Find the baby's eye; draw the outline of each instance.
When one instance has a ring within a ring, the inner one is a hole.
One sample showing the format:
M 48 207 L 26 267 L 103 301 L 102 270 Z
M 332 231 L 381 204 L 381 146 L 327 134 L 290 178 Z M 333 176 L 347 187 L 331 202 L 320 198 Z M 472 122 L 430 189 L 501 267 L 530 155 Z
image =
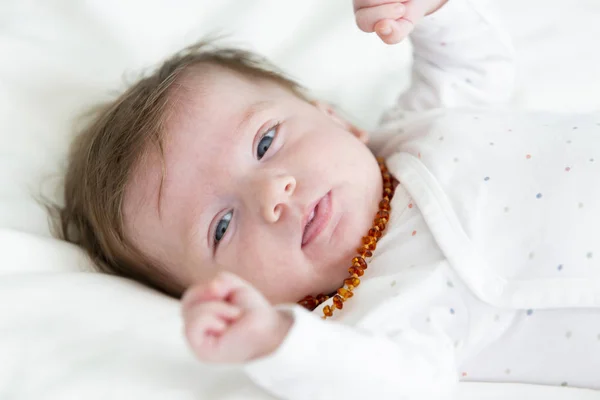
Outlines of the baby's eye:
M 215 247 L 223 237 L 226 232 L 227 229 L 232 218 L 233 212 L 234 211 L 230 211 L 224 215 L 219 221 L 216 228 L 214 236 L 214 239 Z
M 270 147 L 274 139 L 277 132 L 278 125 L 275 125 L 266 132 L 261 138 L 257 146 L 257 160 L 261 160 L 266 153 Z

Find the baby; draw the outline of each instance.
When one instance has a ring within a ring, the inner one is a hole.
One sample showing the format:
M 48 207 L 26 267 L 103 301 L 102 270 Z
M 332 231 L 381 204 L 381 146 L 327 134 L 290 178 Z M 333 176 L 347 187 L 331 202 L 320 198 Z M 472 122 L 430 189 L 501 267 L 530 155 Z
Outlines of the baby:
M 175 56 L 108 106 L 73 145 L 62 213 L 63 236 L 87 249 L 102 270 L 135 279 L 182 300 L 186 338 L 201 362 L 238 363 L 256 383 L 278 397 L 294 399 L 395 398 L 418 393 L 449 395 L 457 380 L 525 382 L 600 388 L 600 251 L 597 241 L 600 218 L 600 116 L 524 114 L 497 109 L 511 97 L 514 75 L 513 51 L 504 34 L 476 4 L 463 0 L 380 1 L 354 0 L 357 25 L 391 45 L 409 36 L 414 46 L 413 82 L 386 117 L 374 140 L 323 102 L 309 100 L 302 88 L 256 56 L 242 51 L 195 46 Z

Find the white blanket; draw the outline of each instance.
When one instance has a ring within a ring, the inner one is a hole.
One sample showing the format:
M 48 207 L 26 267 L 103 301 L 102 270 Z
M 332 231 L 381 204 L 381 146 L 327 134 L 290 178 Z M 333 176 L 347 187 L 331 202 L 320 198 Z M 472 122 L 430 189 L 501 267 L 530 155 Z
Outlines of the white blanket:
M 0 399 L 154 399 L 265 399 L 272 398 L 252 386 L 247 378 L 227 368 L 209 368 L 195 361 L 183 341 L 178 303 L 128 281 L 89 272 L 90 264 L 77 248 L 52 238 L 46 222 L 46 211 L 34 198 L 41 191 L 56 200 L 67 146 L 76 118 L 86 107 L 125 87 L 141 69 L 151 66 L 169 53 L 205 34 L 217 31 L 232 33 L 231 41 L 262 52 L 315 92 L 315 96 L 335 102 L 357 123 L 373 128 L 380 113 L 408 83 L 409 44 L 388 47 L 354 27 L 351 0 L 253 0 L 243 1 L 185 0 L 87 1 L 3 0 L 0 5 Z M 600 35 L 600 3 L 596 0 L 574 0 L 570 2 L 505 0 L 499 4 L 500 14 L 508 23 L 521 61 L 518 108 L 582 111 L 600 110 L 600 56 L 596 40 Z M 461 384 L 457 399 L 598 399 L 600 394 L 584 390 L 512 384 L 469 384 Z

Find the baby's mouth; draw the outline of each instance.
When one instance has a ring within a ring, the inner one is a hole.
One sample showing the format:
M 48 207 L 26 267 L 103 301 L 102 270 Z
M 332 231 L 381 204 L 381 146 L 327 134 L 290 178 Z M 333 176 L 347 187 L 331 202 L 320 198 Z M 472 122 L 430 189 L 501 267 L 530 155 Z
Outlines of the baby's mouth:
M 329 192 L 317 202 L 308 216 L 306 224 L 304 228 L 302 239 L 302 248 L 311 242 L 322 232 L 329 222 L 331 215 L 331 192 Z
M 310 215 L 307 223 L 305 227 L 302 239 L 303 246 L 306 242 L 307 233 L 308 233 L 319 207 L 318 204 L 313 209 Z

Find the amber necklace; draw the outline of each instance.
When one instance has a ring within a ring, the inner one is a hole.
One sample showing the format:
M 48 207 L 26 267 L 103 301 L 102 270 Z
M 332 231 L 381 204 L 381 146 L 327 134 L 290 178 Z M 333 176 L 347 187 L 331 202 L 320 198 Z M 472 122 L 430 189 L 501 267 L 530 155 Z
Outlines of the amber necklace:
M 361 284 L 359 277 L 363 276 L 364 272 L 367 268 L 367 263 L 365 259 L 371 257 L 373 252 L 376 248 L 377 241 L 381 238 L 383 232 L 389 219 L 391 210 L 390 202 L 394 194 L 393 178 L 389 173 L 385 165 L 383 158 L 377 158 L 383 180 L 383 197 L 379 204 L 379 209 L 374 219 L 372 228 L 368 231 L 368 235 L 362 238 L 362 246 L 357 249 L 357 255 L 352 260 L 352 264 L 348 270 L 350 277 L 344 280 L 342 285 L 333 296 L 333 306 L 326 305 L 323 309 L 323 319 L 331 317 L 336 308 L 341 310 L 345 301 L 353 296 L 353 289 Z M 330 295 L 319 294 L 316 298 L 312 296 L 307 296 L 297 303 L 311 311 L 319 305 L 330 298 Z

